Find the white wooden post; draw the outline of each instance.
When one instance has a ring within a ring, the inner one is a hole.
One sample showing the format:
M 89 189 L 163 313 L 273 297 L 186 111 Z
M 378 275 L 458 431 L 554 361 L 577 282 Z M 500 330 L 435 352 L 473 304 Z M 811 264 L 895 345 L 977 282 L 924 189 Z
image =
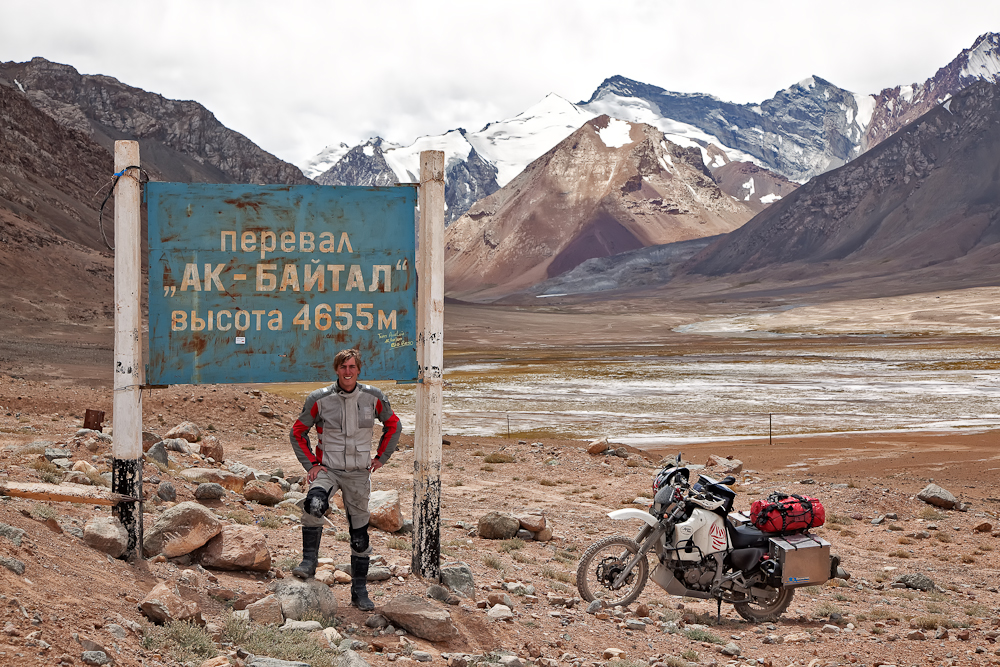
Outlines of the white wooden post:
M 142 355 L 140 348 L 140 291 L 141 287 L 140 260 L 141 228 L 140 223 L 139 146 L 137 141 L 115 141 L 114 173 L 127 170 L 117 181 L 115 196 L 115 251 L 114 274 L 115 294 L 112 475 L 112 491 L 125 496 L 142 499 L 142 451 L 141 440 L 142 424 L 141 383 L 144 375 L 141 371 Z M 138 502 L 125 501 L 114 505 L 114 513 L 124 526 L 129 536 L 126 558 L 133 560 L 137 555 L 141 558 L 142 540 L 142 505 Z
M 421 167 L 419 197 L 420 219 L 418 230 L 417 270 L 418 276 L 417 333 L 418 383 L 417 387 L 414 465 L 414 502 L 413 517 L 414 527 L 412 571 L 422 577 L 437 580 L 440 576 L 440 480 L 442 453 L 441 427 L 442 421 L 444 292 L 444 153 L 440 151 L 423 151 L 420 155 Z

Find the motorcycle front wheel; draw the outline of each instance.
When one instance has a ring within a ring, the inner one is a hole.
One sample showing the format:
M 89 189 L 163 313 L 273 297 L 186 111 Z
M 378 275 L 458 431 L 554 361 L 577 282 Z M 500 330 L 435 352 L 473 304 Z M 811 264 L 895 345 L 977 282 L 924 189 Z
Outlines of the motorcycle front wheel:
M 775 621 L 786 611 L 792 600 L 794 593 L 794 588 L 773 589 L 769 587 L 769 592 L 773 592 L 773 596 L 767 599 L 755 598 L 734 602 L 734 607 L 738 614 L 745 619 L 752 622 L 762 622 Z
M 605 607 L 624 606 L 638 599 L 647 582 L 648 576 L 648 563 L 646 558 L 641 558 L 619 586 L 615 587 L 614 582 L 632 557 L 640 550 L 635 540 L 622 536 L 611 536 L 598 541 L 585 551 L 580 561 L 577 571 L 577 587 L 581 597 L 587 601 L 601 600 Z

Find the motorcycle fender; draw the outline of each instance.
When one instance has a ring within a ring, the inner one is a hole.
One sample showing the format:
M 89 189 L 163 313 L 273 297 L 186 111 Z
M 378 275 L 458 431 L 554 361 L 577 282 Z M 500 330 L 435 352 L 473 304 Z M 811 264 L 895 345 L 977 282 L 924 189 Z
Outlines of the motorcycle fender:
M 657 519 L 646 511 L 633 508 L 616 510 L 608 514 L 609 517 L 616 520 L 626 520 L 637 519 L 642 521 L 652 528 L 657 527 Z

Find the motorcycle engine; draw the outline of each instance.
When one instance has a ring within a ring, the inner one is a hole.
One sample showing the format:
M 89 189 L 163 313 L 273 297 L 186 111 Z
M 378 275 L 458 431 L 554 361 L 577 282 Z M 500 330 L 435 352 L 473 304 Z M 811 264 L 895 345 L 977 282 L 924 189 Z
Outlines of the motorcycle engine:
M 674 575 L 678 580 L 683 581 L 688 588 L 706 591 L 710 588 L 715 576 L 716 563 L 714 559 L 706 559 L 698 563 L 693 563 L 675 569 Z

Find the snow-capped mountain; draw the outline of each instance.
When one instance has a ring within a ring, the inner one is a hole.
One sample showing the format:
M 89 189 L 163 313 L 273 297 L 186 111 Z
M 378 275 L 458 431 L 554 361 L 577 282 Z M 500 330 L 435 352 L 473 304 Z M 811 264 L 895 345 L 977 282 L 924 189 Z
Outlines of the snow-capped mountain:
M 783 90 L 759 104 L 734 104 L 709 95 L 678 93 L 618 76 L 605 80 L 585 103 L 573 104 L 553 93 L 521 114 L 471 133 L 456 130 L 437 137 L 424 137 L 405 147 L 382 148 L 382 156 L 366 155 L 371 164 L 363 168 L 364 159 L 355 156 L 352 171 L 370 181 L 388 165 L 397 182 L 417 180 L 414 169 L 421 149 L 445 150 L 448 166 L 468 160 L 473 148 L 479 161 L 496 167 L 496 186 L 504 186 L 529 164 L 589 120 L 601 114 L 658 127 L 673 144 L 698 148 L 712 173 L 732 162 L 750 162 L 800 183 L 854 159 L 930 109 L 976 80 L 1000 81 L 1000 33 L 986 33 L 923 84 L 902 85 L 873 95 L 850 92 L 814 75 Z M 469 193 L 491 191 L 488 182 L 460 182 L 447 176 L 445 193 L 456 187 L 466 195 L 449 200 L 448 221 L 456 219 L 471 203 Z M 307 175 L 330 163 L 342 148 L 328 148 L 307 163 Z M 452 169 L 458 179 L 460 173 L 477 174 L 481 180 L 486 169 L 481 166 Z M 755 184 L 756 199 L 780 193 L 760 193 Z M 727 192 L 742 200 L 747 192 Z

